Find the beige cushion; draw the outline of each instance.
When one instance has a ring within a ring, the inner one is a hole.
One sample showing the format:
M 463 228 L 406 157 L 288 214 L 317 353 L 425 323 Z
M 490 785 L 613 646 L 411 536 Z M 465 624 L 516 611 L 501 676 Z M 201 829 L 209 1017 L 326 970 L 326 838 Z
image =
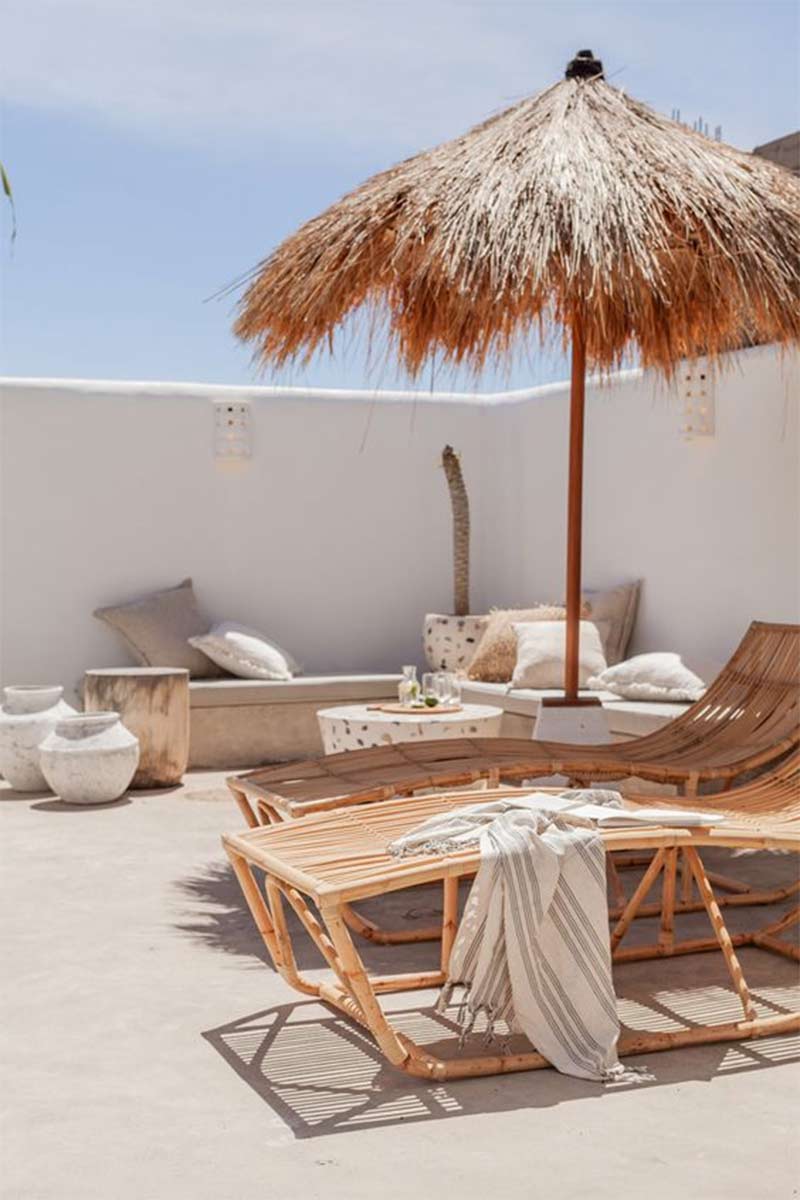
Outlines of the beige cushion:
M 600 633 L 607 662 L 612 665 L 622 661 L 626 656 L 635 621 L 641 586 L 641 579 L 605 590 L 584 592 L 584 601 L 588 610 L 586 614 L 597 627 Z
M 273 680 L 288 680 L 301 668 L 286 651 L 257 631 L 234 622 L 220 622 L 206 633 L 189 639 L 190 644 L 201 651 L 220 667 L 239 678 Z
M 514 629 L 514 623 L 564 620 L 567 612 L 562 606 L 540 605 L 530 609 L 495 609 L 489 614 L 487 626 L 469 667 L 468 679 L 485 682 L 510 682 L 517 657 L 517 639 Z
M 205 633 L 211 624 L 199 611 L 190 577 L 176 587 L 155 592 L 121 605 L 95 609 L 94 616 L 106 623 L 122 637 L 138 663 L 149 666 L 186 668 L 194 678 L 220 676 L 220 669 L 201 651 L 189 644 L 189 638 Z
M 512 678 L 512 685 L 516 688 L 546 688 L 563 686 L 565 661 L 566 624 L 563 620 L 514 623 L 517 640 L 517 659 Z M 589 621 L 581 621 L 579 628 L 579 686 L 584 687 L 590 676 L 597 676 L 606 666 L 600 635 L 595 625 Z

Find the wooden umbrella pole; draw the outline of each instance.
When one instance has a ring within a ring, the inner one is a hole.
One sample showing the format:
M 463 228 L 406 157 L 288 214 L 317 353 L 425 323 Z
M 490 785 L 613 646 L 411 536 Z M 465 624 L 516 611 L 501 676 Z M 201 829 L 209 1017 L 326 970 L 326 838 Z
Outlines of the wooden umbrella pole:
M 565 662 L 565 700 L 574 701 L 578 699 L 579 672 L 579 628 L 582 598 L 581 591 L 582 523 L 585 388 L 586 357 L 583 325 L 580 313 L 576 308 L 573 318 L 572 330 L 568 505 L 567 520 L 566 635 Z

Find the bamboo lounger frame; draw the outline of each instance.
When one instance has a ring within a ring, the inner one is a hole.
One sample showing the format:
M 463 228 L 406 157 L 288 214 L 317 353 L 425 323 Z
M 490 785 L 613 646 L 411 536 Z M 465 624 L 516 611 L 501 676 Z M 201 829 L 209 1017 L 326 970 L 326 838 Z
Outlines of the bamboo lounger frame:
M 701 700 L 663 730 L 629 743 L 597 747 L 556 746 L 519 739 L 463 739 L 431 743 L 408 743 L 326 756 L 321 759 L 262 769 L 228 779 L 229 787 L 248 825 L 269 824 L 347 806 L 380 801 L 432 789 L 520 783 L 528 776 L 562 773 L 577 784 L 632 775 L 677 783 L 697 807 L 709 798 L 697 795 L 698 785 L 715 779 L 729 788 L 737 776 L 761 769 L 765 782 L 773 783 L 770 767 L 800 743 L 800 625 L 752 623 L 737 651 Z M 786 900 L 800 885 L 759 891 L 738 880 L 710 874 L 712 881 L 727 894 L 718 896 L 720 906 L 765 904 Z M 346 917 L 351 928 L 370 940 L 386 943 L 423 940 L 439 936 L 436 929 L 385 932 L 350 909 Z M 700 911 L 703 905 L 688 865 L 683 861 L 677 912 Z M 627 902 L 619 871 L 627 865 L 642 865 L 642 857 L 620 858 L 608 860 L 608 874 L 618 913 Z M 728 792 L 729 808 L 744 812 L 753 804 L 764 813 L 764 794 L 747 789 Z M 644 905 L 638 915 L 655 916 L 658 905 Z M 777 779 L 778 790 L 786 787 L 785 780 Z
M 441 794 L 342 810 L 222 837 L 223 843 L 253 917 L 276 969 L 290 985 L 333 1006 L 368 1029 L 389 1063 L 419 1078 L 439 1080 L 539 1068 L 550 1064 L 538 1052 L 451 1058 L 438 1058 L 393 1028 L 378 1000 L 382 993 L 441 986 L 458 926 L 458 880 L 475 874 L 480 857 L 476 848 L 449 855 L 393 859 L 386 851 L 387 844 L 435 813 L 462 805 L 463 794 Z M 752 934 L 730 934 L 697 848 L 713 846 L 800 850 L 796 802 L 782 829 L 762 828 L 756 820 L 700 829 L 627 829 L 602 832 L 606 851 L 652 852 L 654 858 L 610 933 L 613 961 L 619 962 L 720 949 L 743 1012 L 739 1020 L 675 1031 L 622 1032 L 618 1051 L 624 1056 L 704 1043 L 746 1039 L 800 1030 L 800 1013 L 759 1016 L 756 1010 L 735 949 L 744 944 L 797 956 L 780 935 L 798 919 L 797 909 Z M 346 917 L 352 902 L 435 881 L 443 886 L 443 918 L 439 969 L 411 974 L 369 976 L 351 936 Z M 693 878 L 713 929 L 713 937 L 676 940 L 675 925 L 679 850 Z M 323 983 L 310 980 L 298 970 L 283 903 L 292 907 L 333 976 Z M 661 878 L 660 928 L 657 942 L 647 946 L 621 947 L 621 942 L 652 887 Z M 500 789 L 487 793 L 487 798 L 514 793 Z M 255 872 L 264 872 L 265 886 L 260 888 Z

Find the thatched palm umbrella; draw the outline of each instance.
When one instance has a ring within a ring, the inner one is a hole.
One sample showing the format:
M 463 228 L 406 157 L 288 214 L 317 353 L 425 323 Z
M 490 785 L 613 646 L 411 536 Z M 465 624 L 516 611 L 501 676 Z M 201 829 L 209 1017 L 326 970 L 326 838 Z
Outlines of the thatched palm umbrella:
M 556 321 L 572 348 L 568 523 L 566 696 L 575 700 L 578 686 L 578 626 L 581 602 L 581 529 L 585 370 L 613 368 L 630 352 L 669 376 L 679 359 L 701 353 L 714 356 L 747 341 L 800 341 L 800 184 L 783 169 L 688 130 L 608 85 L 591 51 L 581 51 L 569 65 L 564 80 L 479 125 L 465 135 L 376 175 L 288 238 L 257 268 L 244 296 L 234 331 L 255 344 L 256 358 L 266 365 L 310 357 L 354 310 L 365 305 L 387 320 L 390 341 L 407 370 L 416 375 L 429 358 L 478 368 L 506 357 L 517 338 Z

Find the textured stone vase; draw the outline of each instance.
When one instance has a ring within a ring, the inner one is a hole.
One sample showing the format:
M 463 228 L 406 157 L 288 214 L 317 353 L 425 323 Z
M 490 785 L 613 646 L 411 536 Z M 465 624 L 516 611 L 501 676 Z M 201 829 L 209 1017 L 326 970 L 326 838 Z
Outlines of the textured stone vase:
M 72 804 L 101 804 L 119 799 L 126 791 L 134 775 L 139 759 L 139 743 L 135 736 L 126 729 L 116 712 L 100 712 L 68 716 L 59 722 L 40 747 L 40 758 L 42 770 L 49 786 L 64 802 Z
M 53 729 L 60 719 L 76 711 L 62 699 L 63 688 L 59 686 L 10 686 L 3 688 L 5 701 L 0 712 L 0 771 L 11 786 L 20 791 L 44 791 L 48 786 L 40 766 L 39 745 Z
M 432 613 L 425 616 L 424 631 L 424 647 L 427 661 L 432 669 L 465 674 L 486 628 L 487 617 L 480 615 L 458 616 Z

